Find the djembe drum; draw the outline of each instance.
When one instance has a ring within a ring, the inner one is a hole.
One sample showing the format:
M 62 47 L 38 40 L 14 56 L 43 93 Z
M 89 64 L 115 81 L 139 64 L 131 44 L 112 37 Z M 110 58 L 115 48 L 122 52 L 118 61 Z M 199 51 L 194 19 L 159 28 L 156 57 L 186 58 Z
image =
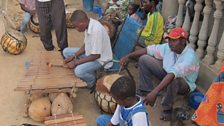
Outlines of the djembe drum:
M 114 113 L 114 112 L 116 108 L 117 104 L 114 99 L 113 99 L 109 93 L 109 90 L 114 81 L 118 79 L 121 75 L 117 74 L 111 74 L 113 75 L 108 75 L 101 78 L 97 80 L 96 88 L 96 92 L 94 93 L 94 97 L 96 101 L 98 106 L 100 107 L 101 111 L 107 113 L 107 114 L 111 114 Z
M 29 27 L 31 31 L 37 34 L 41 33 L 40 32 L 40 28 L 38 18 L 36 14 L 33 16 L 31 16 L 31 18 L 28 24 Z
M 102 19 L 100 20 L 99 20 L 104 27 L 107 31 L 109 35 L 110 39 L 112 39 L 114 37 L 116 30 L 115 26 L 109 21 Z
M 67 6 L 66 9 L 66 22 L 67 28 L 74 28 L 74 27 L 71 21 L 70 20 L 71 17 L 73 12 L 76 10 L 75 8 Z
M 26 37 L 22 33 L 15 30 L 9 29 L 3 34 L 3 35 L 1 39 L 1 45 L 4 51 L 9 53 L 12 54 L 16 55 L 21 53 L 22 52 L 23 52 L 27 45 L 27 41 Z
M 70 20 L 72 13 L 68 11 L 66 11 L 66 22 L 67 28 L 74 28 L 74 27 L 71 22 Z

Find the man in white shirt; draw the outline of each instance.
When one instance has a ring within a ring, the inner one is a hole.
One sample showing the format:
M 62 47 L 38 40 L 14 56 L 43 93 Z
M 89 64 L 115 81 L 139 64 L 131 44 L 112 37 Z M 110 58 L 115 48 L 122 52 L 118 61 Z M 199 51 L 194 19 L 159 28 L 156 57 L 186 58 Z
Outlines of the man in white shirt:
M 65 17 L 65 8 L 64 1 L 62 0 L 36 0 L 36 9 L 38 17 L 40 28 L 40 39 L 42 42 L 44 46 L 44 48 L 48 51 L 54 50 L 55 47 L 54 46 L 52 42 L 52 39 L 51 30 L 54 29 L 56 34 L 57 42 L 59 49 L 59 51 L 63 51 L 64 48 L 68 47 L 67 36 L 67 29 Z
M 93 87 L 96 81 L 96 71 L 104 65 L 105 68 L 109 68 L 112 66 L 112 62 L 106 65 L 104 64 L 112 60 L 112 52 L 109 35 L 108 34 L 106 30 L 99 21 L 95 20 L 91 18 L 88 18 L 85 12 L 81 10 L 78 10 L 74 11 L 70 19 L 74 26 L 76 30 L 80 32 L 84 32 L 85 37 L 83 46 L 80 48 L 65 48 L 63 52 L 63 55 L 65 58 L 64 62 L 67 67 L 74 70 L 75 75 L 83 80 L 87 83 L 87 87 L 91 88 L 92 87 Z

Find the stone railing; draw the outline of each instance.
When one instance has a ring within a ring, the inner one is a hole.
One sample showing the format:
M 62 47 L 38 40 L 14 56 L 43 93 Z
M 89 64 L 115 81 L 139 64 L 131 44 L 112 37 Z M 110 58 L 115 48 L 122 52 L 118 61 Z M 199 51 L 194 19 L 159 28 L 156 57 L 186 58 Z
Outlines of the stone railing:
M 178 0 L 178 2 L 179 6 L 175 9 L 179 10 L 176 13 L 177 17 L 176 24 L 177 27 L 183 27 L 189 34 L 189 41 L 191 45 L 196 51 L 198 55 L 201 60 L 202 68 L 200 71 L 199 79 L 203 82 L 203 78 L 205 82 L 206 80 L 208 75 L 212 79 L 213 78 L 215 74 L 221 66 L 223 61 L 224 61 L 224 23 L 223 25 L 224 20 L 223 15 L 224 9 L 224 0 L 194 0 L 197 2 L 194 6 L 194 11 L 195 11 L 193 20 L 191 23 L 190 18 L 190 17 L 188 13 L 188 8 L 186 8 L 186 13 L 183 11 L 184 6 L 188 5 L 188 1 L 186 0 Z M 177 0 L 167 0 L 170 2 L 177 2 Z M 201 15 L 203 15 L 203 20 L 199 20 Z M 168 6 L 170 5 L 163 4 L 163 6 Z M 210 79 L 208 83 L 212 82 L 211 81 Z M 165 7 L 163 8 L 167 8 L 169 7 Z M 203 69 L 206 68 L 207 70 Z

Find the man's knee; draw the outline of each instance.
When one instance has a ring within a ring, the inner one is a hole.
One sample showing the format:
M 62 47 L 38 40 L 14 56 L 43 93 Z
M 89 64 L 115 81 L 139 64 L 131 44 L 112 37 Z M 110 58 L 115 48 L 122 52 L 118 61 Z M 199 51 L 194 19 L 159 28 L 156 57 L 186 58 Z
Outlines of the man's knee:
M 146 63 L 148 58 L 151 56 L 147 55 L 142 55 L 139 59 L 138 64 L 141 65 Z
M 111 117 L 107 115 L 101 115 L 99 116 L 98 116 L 96 120 L 97 124 L 97 126 L 103 126 L 107 125 L 110 121 L 110 119 Z
M 68 50 L 70 49 L 66 48 L 64 49 L 63 50 L 63 55 L 66 59 L 68 56 Z
M 74 70 L 75 75 L 80 78 L 84 77 L 84 73 L 85 74 L 82 69 L 81 71 L 80 69 L 76 67 Z

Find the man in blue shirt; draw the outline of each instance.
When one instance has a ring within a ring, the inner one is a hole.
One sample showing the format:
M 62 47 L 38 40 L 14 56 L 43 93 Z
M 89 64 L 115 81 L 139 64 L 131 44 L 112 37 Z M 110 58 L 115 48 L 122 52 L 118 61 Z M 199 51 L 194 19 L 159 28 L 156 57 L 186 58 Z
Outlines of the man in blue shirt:
M 166 93 L 162 102 L 162 108 L 163 110 L 160 119 L 167 121 L 171 119 L 171 117 L 173 102 L 174 97 L 178 94 L 188 94 L 196 89 L 196 85 L 195 83 L 198 76 L 199 66 L 199 61 L 197 56 L 195 52 L 191 46 L 187 44 L 187 34 L 185 30 L 181 28 L 173 28 L 166 38 L 168 38 L 169 42 L 164 44 L 158 45 L 152 45 L 142 49 L 138 50 L 123 57 L 120 61 L 121 65 L 125 65 L 129 58 L 132 58 L 141 56 L 138 63 L 139 65 L 139 88 L 137 92 L 140 95 L 146 95 L 145 103 L 153 106 L 157 97 L 158 93 L 164 89 L 166 89 Z M 154 89 L 151 77 L 152 75 L 156 76 L 161 82 Z

